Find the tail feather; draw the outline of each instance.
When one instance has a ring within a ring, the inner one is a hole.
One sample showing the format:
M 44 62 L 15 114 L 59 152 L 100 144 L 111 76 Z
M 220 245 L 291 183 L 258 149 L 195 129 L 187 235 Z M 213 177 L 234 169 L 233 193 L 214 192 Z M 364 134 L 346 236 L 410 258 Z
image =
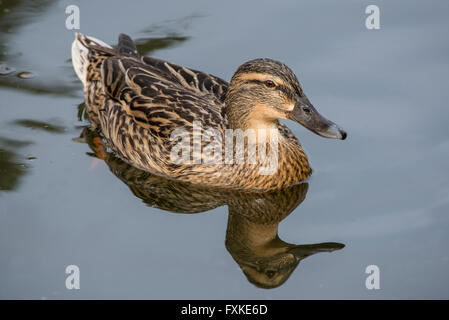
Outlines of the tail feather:
M 93 37 L 87 36 L 77 33 L 74 41 L 72 44 L 72 61 L 74 69 L 79 79 L 82 81 L 83 85 L 86 85 L 87 81 L 87 70 L 89 63 L 89 52 L 92 50 L 100 50 L 106 52 L 113 53 L 112 47 L 102 41 L 97 39 Z
M 86 113 L 91 123 L 93 130 L 101 126 L 99 115 L 100 108 L 104 106 L 105 101 L 104 100 L 103 85 L 101 79 L 101 67 L 104 61 L 113 56 L 117 56 L 117 51 L 105 43 L 97 39 L 79 34 L 77 34 L 72 45 L 72 62 L 76 73 L 83 84 L 84 88 L 84 95 L 86 107 Z
M 128 35 L 124 34 L 120 34 L 119 37 L 117 51 L 119 56 L 125 56 L 129 57 L 138 58 L 139 56 L 136 46 L 134 42 Z

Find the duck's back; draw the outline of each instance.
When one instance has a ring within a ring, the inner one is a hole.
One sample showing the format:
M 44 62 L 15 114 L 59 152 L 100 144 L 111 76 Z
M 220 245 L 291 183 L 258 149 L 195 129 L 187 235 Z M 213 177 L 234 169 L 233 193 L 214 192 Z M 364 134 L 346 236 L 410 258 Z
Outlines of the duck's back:
M 123 99 L 130 97 L 125 94 L 131 94 L 135 97 L 141 95 L 145 100 L 149 109 L 163 105 L 166 101 L 170 105 L 176 105 L 184 117 L 191 118 L 182 111 L 187 110 L 189 114 L 201 113 L 201 110 L 192 109 L 197 104 L 213 114 L 223 106 L 225 94 L 228 86 L 228 82 L 209 74 L 190 69 L 156 58 L 139 56 L 134 42 L 126 35 L 120 34 L 117 50 L 97 39 L 77 34 L 72 47 L 72 59 L 76 73 L 84 85 L 88 110 L 97 114 L 104 103 L 103 98 L 111 98 L 117 101 L 129 103 Z M 90 119 L 96 127 L 99 123 L 95 115 Z M 167 108 L 168 112 L 175 112 Z

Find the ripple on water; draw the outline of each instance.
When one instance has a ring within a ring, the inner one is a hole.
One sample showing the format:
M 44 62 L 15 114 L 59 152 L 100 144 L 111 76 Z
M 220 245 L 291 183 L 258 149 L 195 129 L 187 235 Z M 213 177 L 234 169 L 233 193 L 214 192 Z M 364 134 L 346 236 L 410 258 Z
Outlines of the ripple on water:
M 8 75 L 14 72 L 15 70 L 14 68 L 6 66 L 7 65 L 1 64 L 0 65 L 0 75 Z

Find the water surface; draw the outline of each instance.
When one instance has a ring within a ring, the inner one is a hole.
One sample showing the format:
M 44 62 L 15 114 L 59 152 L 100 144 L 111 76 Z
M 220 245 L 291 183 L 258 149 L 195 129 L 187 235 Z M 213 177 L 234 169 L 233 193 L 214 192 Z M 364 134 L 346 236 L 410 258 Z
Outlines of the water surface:
M 276 1 L 243 2 L 167 1 L 156 5 L 144 0 L 125 5 L 120 1 L 0 1 L 0 93 L 0 298 L 65 299 L 92 298 L 220 298 L 224 299 L 379 298 L 449 298 L 449 253 L 446 246 L 449 240 L 449 107 L 449 44 L 447 40 L 449 5 L 446 1 Z M 322 114 L 339 124 L 350 134 L 346 141 L 325 140 L 292 122 L 286 122 L 301 141 L 315 172 L 310 181 L 284 193 L 255 197 L 216 190 L 200 190 L 162 183 L 113 158 L 98 159 L 91 137 L 85 134 L 88 121 L 83 117 L 82 90 L 70 62 L 70 47 L 75 31 L 65 29 L 65 8 L 72 3 L 80 6 L 81 32 L 115 45 L 121 31 L 137 40 L 139 52 L 211 73 L 228 81 L 239 65 L 255 57 L 270 57 L 284 62 L 296 72 L 309 98 Z M 364 8 L 369 4 L 378 4 L 381 11 L 381 30 L 366 30 Z M 74 263 L 81 271 L 81 290 L 66 290 L 64 269 Z M 373 264 L 380 267 L 381 290 L 367 290 L 365 268 Z M 265 234 L 270 240 L 267 245 L 289 252 L 270 254 L 251 244 Z M 31 72 L 29 76 L 19 77 L 20 72 Z

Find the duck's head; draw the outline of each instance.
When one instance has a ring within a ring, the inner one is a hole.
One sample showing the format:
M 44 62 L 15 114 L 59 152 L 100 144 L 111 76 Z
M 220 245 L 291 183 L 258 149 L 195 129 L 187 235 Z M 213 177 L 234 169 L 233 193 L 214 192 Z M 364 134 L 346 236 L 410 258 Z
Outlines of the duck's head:
M 277 252 L 271 256 L 261 257 L 248 255 L 245 257 L 246 261 L 239 261 L 240 266 L 249 281 L 258 287 L 267 289 L 279 287 L 287 280 L 302 260 L 317 253 L 326 252 L 330 252 L 341 249 L 345 247 L 343 244 L 330 242 L 305 245 L 295 245 L 286 243 L 278 239 L 278 240 L 284 244 L 284 248 L 278 248 Z
M 290 68 L 278 61 L 264 58 L 249 61 L 240 66 L 232 78 L 226 96 L 225 105 L 230 126 L 235 129 L 262 128 L 269 128 L 274 126 L 278 119 L 289 119 L 297 122 L 313 132 L 324 137 L 344 140 L 347 136 L 346 132 L 332 122 L 320 115 L 305 95 L 297 78 Z

